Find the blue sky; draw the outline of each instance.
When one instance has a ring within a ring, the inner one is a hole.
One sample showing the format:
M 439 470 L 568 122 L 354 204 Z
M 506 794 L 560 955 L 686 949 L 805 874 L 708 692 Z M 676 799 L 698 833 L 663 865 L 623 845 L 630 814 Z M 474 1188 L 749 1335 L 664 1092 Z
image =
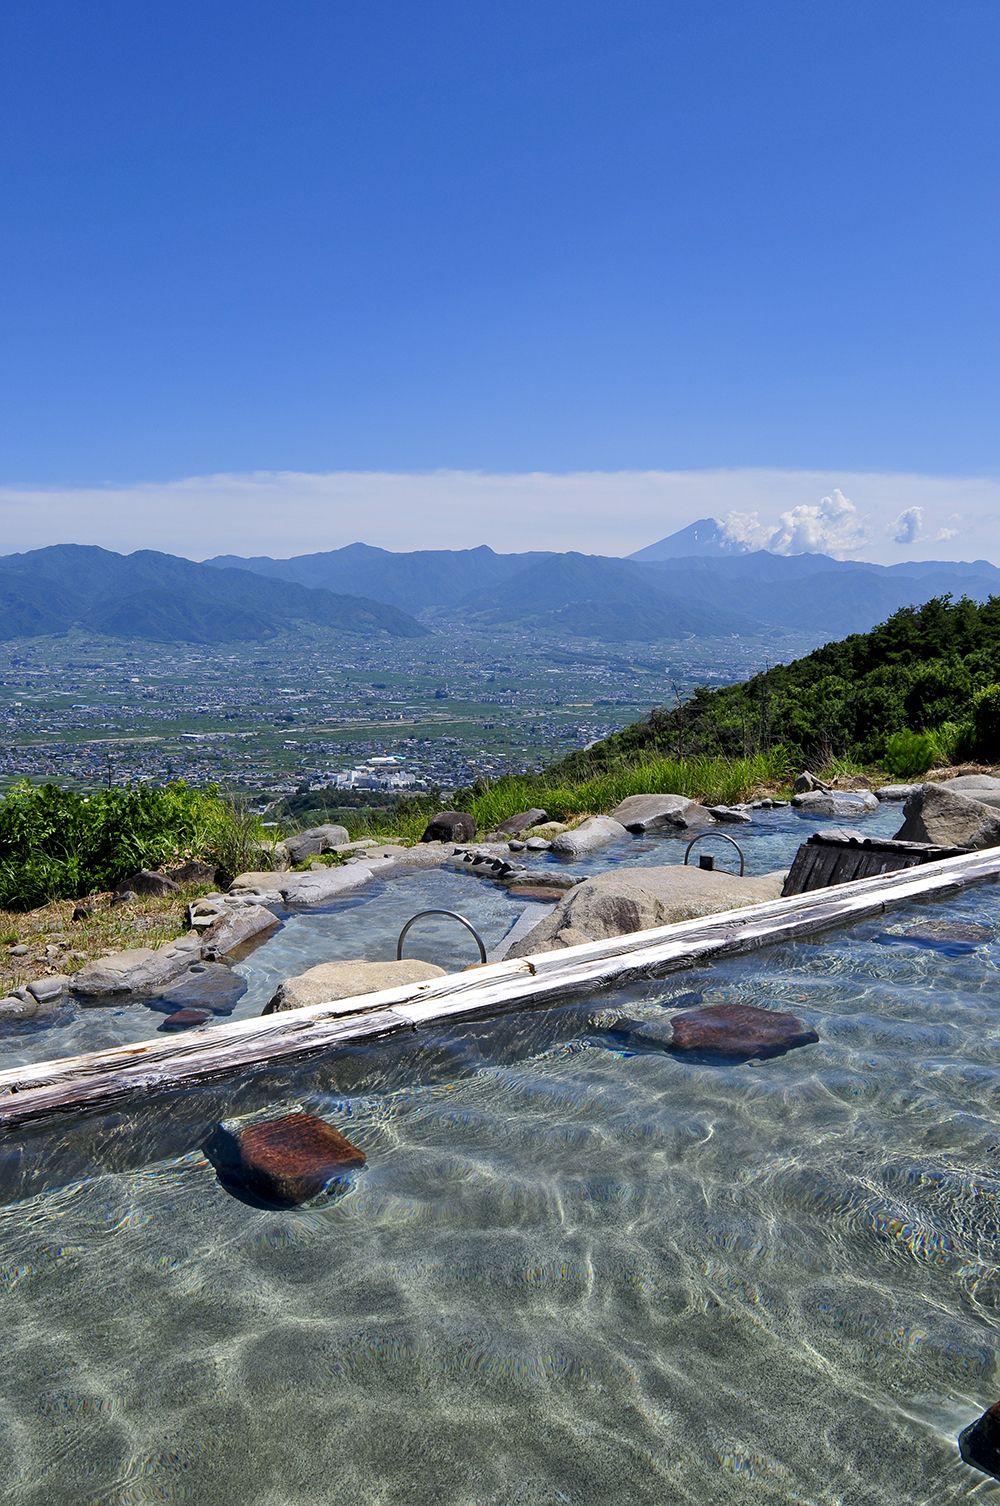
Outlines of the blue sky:
M 0 15 L 4 235 L 0 244 L 0 484 L 39 490 L 38 519 L 57 532 L 78 488 L 147 486 L 218 474 L 474 471 L 490 474 L 736 471 L 822 473 L 826 491 L 850 474 L 987 477 L 999 474 L 998 351 L 1000 7 L 992 0 L 925 3 L 690 0 L 489 0 L 268 0 L 8 0 Z M 367 532 L 349 508 L 326 545 Z M 484 513 L 480 536 L 511 546 Z

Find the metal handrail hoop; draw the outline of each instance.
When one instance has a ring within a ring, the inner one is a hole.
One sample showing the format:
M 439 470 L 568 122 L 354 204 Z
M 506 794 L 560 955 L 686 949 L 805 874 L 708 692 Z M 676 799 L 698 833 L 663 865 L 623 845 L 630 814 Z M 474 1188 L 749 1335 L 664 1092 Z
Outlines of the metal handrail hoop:
M 745 858 L 741 848 L 734 838 L 723 832 L 708 831 L 697 834 L 687 845 L 684 856 L 684 866 L 688 866 L 688 860 L 690 852 L 697 842 L 706 838 L 714 838 L 723 840 L 735 847 L 740 859 L 739 877 L 743 877 L 745 873 Z
M 479 949 L 481 962 L 485 964 L 487 960 L 487 949 L 482 937 L 476 928 L 466 917 L 454 911 L 434 908 L 418 912 L 408 920 L 402 929 L 397 940 L 396 955 L 396 960 L 402 960 L 402 951 L 405 938 L 413 924 L 419 919 L 433 915 L 445 916 L 456 920 L 470 932 L 476 941 Z

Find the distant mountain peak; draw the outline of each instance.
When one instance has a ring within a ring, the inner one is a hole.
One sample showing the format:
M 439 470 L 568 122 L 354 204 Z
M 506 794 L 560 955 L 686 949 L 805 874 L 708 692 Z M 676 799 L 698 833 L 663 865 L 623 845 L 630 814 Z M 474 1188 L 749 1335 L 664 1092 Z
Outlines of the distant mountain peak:
M 735 539 L 728 533 L 722 521 L 713 517 L 708 517 L 696 521 L 684 528 L 632 554 L 629 558 L 636 561 L 648 562 L 689 557 L 717 557 L 750 552 L 751 546 Z

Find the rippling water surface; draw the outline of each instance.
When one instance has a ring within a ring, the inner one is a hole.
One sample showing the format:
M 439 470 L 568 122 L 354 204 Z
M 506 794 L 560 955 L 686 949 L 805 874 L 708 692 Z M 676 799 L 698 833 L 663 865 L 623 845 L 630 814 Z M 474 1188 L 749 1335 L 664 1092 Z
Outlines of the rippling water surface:
M 135 1114 L 69 1122 L 0 1141 L 0 1289 L 4 1293 L 1 1485 L 9 1503 L 140 1503 L 530 1506 L 757 1502 L 895 1506 L 987 1499 L 994 1489 L 957 1457 L 957 1431 L 1000 1395 L 996 1348 L 1000 1271 L 997 889 L 986 885 L 944 905 L 910 907 L 852 931 L 776 949 L 589 1002 L 411 1038 L 142 1106 Z M 225 1193 L 199 1148 L 216 1117 L 297 1105 L 330 1118 L 369 1155 L 348 1194 L 285 1213 L 255 1209 Z M 607 1048 L 588 1018 L 609 1003 L 650 1018 L 692 988 L 709 1001 L 744 1001 L 793 1011 L 818 1031 L 820 1043 L 757 1065 L 721 1066 Z M 990 936 L 963 957 L 877 938 L 936 917 L 987 926 Z

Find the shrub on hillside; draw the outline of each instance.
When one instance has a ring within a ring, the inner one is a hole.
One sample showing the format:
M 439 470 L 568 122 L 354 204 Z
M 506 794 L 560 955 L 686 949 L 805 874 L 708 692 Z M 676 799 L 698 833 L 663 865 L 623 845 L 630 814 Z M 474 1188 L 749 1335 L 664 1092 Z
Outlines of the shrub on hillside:
M 891 735 L 886 741 L 884 759 L 886 770 L 896 778 L 907 779 L 921 775 L 930 769 L 935 760 L 935 743 L 932 734 L 914 732 L 908 729 L 904 729 Z
M 932 729 L 931 734 L 935 750 L 935 765 L 947 766 L 959 763 L 971 753 L 972 730 L 970 722 L 947 721 Z
M 49 784 L 36 787 L 25 780 L 13 786 L 0 803 L 0 909 L 27 910 L 59 898 L 76 898 L 94 891 L 110 889 L 141 867 L 155 868 L 195 857 L 229 867 L 244 857 L 263 836 L 258 820 L 239 813 L 213 788 L 198 792 L 177 781 L 165 787 L 127 786 L 86 795 Z

